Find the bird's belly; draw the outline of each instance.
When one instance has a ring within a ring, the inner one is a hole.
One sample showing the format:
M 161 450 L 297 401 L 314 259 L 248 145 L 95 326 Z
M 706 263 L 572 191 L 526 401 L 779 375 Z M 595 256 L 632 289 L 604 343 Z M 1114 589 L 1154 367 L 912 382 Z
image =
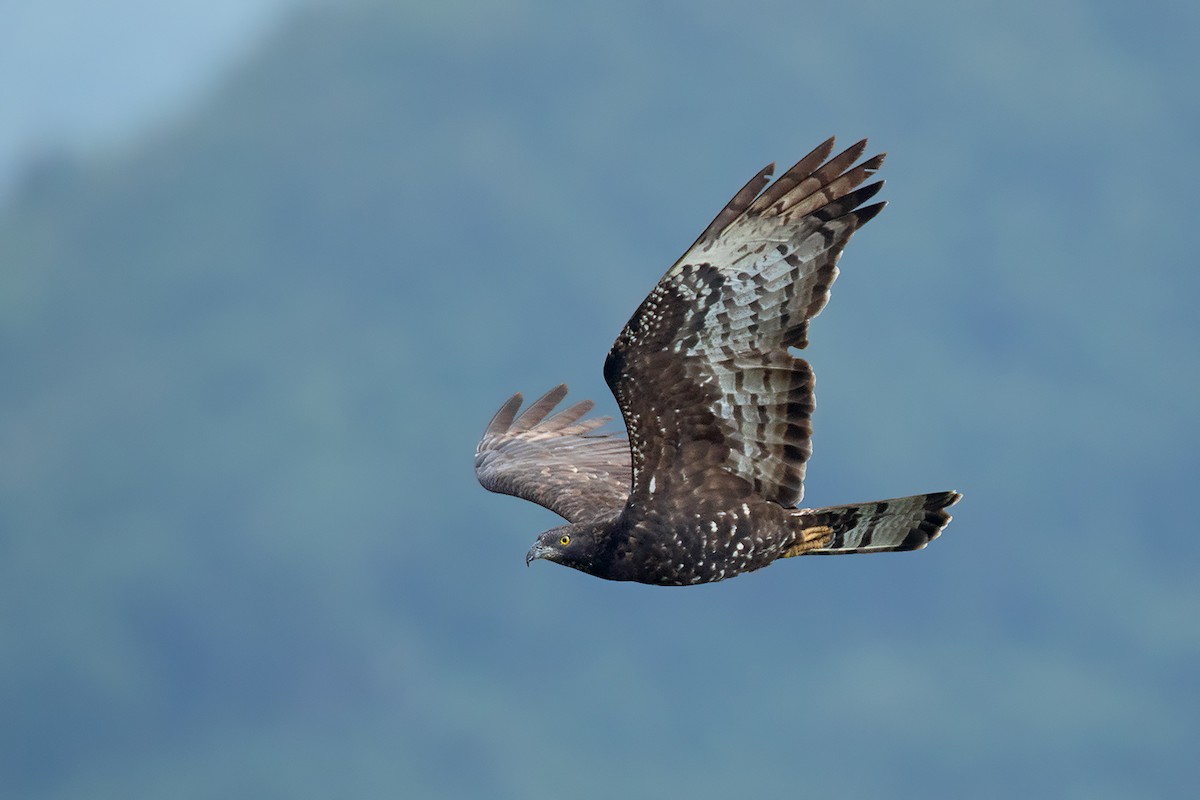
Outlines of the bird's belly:
M 625 579 L 656 585 L 688 585 L 719 581 L 767 566 L 779 556 L 784 543 L 750 525 L 738 525 L 736 519 L 723 525 L 716 521 L 701 521 L 681 527 L 633 530 L 620 555 L 626 569 Z

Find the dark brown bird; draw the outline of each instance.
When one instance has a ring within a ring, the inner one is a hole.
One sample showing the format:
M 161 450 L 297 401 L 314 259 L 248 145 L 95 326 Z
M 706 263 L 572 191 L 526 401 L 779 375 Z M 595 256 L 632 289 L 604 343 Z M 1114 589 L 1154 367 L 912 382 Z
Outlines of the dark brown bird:
M 568 390 L 560 384 L 519 415 L 522 395 L 510 397 L 490 422 L 475 455 L 476 475 L 486 489 L 532 500 L 570 521 L 540 535 L 525 560 L 546 559 L 604 578 L 667 585 L 685 585 L 723 580 L 791 556 L 916 550 L 936 538 L 952 518 L 944 510 L 962 497 L 951 491 L 819 509 L 795 508 L 802 497 L 814 402 L 810 364 L 788 352 L 806 346 L 808 323 L 826 305 L 840 255 L 853 233 L 885 207 L 883 202 L 866 205 L 884 183 L 861 184 L 883 164 L 882 153 L 855 165 L 865 149 L 865 139 L 830 159 L 834 141 L 831 137 L 769 186 L 772 164 L 743 187 L 653 289 L 622 330 L 606 359 L 603 373 L 624 417 L 629 439 L 595 431 L 609 418 L 582 419 L 594 404 L 586 400 L 550 416 Z

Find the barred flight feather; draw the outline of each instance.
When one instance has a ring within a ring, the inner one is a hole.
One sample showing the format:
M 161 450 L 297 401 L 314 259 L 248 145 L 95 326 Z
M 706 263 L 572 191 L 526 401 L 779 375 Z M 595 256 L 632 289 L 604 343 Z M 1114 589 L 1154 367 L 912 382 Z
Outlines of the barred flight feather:
M 831 527 L 832 536 L 820 546 L 799 552 L 794 555 L 826 555 L 877 552 L 904 551 L 920 549 L 939 536 L 953 518 L 944 510 L 960 501 L 961 495 L 956 492 L 941 492 L 873 502 L 801 511 L 797 516 L 800 529 L 818 526 Z

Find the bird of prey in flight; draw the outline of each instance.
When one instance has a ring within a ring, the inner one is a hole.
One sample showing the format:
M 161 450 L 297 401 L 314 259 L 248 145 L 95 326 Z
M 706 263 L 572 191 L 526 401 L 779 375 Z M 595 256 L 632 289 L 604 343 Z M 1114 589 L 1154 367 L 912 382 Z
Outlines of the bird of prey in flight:
M 952 519 L 945 510 L 961 498 L 954 490 L 817 509 L 800 508 L 814 410 L 813 373 L 808 363 L 788 350 L 806 347 L 809 322 L 827 303 L 841 253 L 854 232 L 882 210 L 884 202 L 866 204 L 881 189 L 882 181 L 862 184 L 882 166 L 883 154 L 861 160 L 865 139 L 834 156 L 831 137 L 772 183 L 773 164 L 762 170 L 741 189 L 651 291 L 621 331 L 604 362 L 604 376 L 623 415 L 628 437 L 596 431 L 608 418 L 584 418 L 594 404 L 584 401 L 551 415 L 568 390 L 560 384 L 519 414 L 523 396 L 514 394 L 492 418 L 476 451 L 475 472 L 484 488 L 530 500 L 558 513 L 570 523 L 541 533 L 525 560 L 546 559 L 602 578 L 665 585 L 685 585 L 719 581 L 795 556 L 916 550 L 934 540 Z

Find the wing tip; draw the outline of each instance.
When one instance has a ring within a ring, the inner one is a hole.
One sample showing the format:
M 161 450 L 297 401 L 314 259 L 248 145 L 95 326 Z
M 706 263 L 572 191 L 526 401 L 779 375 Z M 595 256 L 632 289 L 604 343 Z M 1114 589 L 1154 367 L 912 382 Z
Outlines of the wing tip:
M 948 508 L 956 504 L 963 498 L 963 494 L 955 490 L 947 490 L 945 491 L 933 493 L 928 496 L 930 501 L 928 508 L 933 509 L 943 509 Z
M 515 432 L 522 432 L 532 428 L 544 420 L 549 414 L 562 400 L 568 392 L 568 387 L 566 383 L 560 383 L 552 388 L 524 409 L 512 424 L 511 429 Z
M 860 227 L 868 222 L 882 212 L 888 203 L 888 201 L 881 201 L 876 203 L 862 207 L 854 211 L 853 214 L 856 220 L 856 226 Z M 878 183 L 882 185 L 882 180 Z
M 485 430 L 484 438 L 507 431 L 515 418 L 518 410 L 523 402 L 523 396 L 521 392 L 516 392 L 497 410 L 489 422 Z

